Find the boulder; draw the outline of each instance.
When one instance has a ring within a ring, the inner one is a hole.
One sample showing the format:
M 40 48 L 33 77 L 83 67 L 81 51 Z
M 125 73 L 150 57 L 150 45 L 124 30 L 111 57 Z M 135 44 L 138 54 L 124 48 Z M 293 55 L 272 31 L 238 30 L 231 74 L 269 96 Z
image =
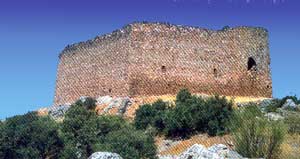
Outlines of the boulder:
M 271 120 L 275 121 L 284 119 L 284 117 L 278 113 L 275 113 L 271 112 L 266 114 L 265 113 L 265 117 L 266 117 L 270 120 Z
M 196 144 L 192 146 L 184 152 L 179 156 L 179 159 L 195 159 L 193 158 L 198 159 L 198 158 L 205 159 L 220 159 L 224 158 L 222 157 L 216 153 L 212 152 L 207 149 L 202 145 L 198 144 Z
M 107 105 L 111 102 L 113 98 L 110 96 L 102 96 L 98 98 L 97 99 L 97 105 L 101 105 L 106 104 Z
M 89 96 L 82 96 L 78 99 L 82 102 L 85 102 L 88 97 Z
M 68 109 L 72 106 L 68 105 L 62 105 L 60 106 L 53 106 L 48 108 L 48 112 L 49 116 L 55 119 L 59 119 L 63 118 Z
M 109 103 L 109 104 L 107 108 L 104 109 L 105 112 L 109 112 L 107 111 L 113 108 L 113 107 L 120 108 L 123 98 L 119 97 L 114 99 Z
M 208 152 L 209 151 L 218 155 L 222 158 L 235 159 L 242 159 L 243 157 L 236 152 L 232 150 L 229 149 L 226 145 L 220 144 L 216 144 L 208 148 Z
M 285 103 L 284 103 L 282 107 L 283 109 L 287 109 L 291 108 L 292 109 L 296 109 L 297 107 L 297 106 L 293 100 L 291 99 L 287 99 Z
M 272 98 L 266 98 L 268 99 L 264 99 L 260 102 L 259 103 L 258 105 L 262 108 L 264 108 L 268 106 L 274 102 L 274 99 Z
M 221 144 L 216 144 L 208 148 L 204 147 L 204 146 L 199 144 L 195 144 L 189 148 L 184 152 L 181 155 L 177 156 L 168 155 L 166 156 L 159 156 L 158 155 L 159 159 L 243 159 L 243 157 L 241 155 L 234 151 L 230 149 L 225 145 Z
M 179 159 L 179 157 L 174 155 L 166 155 L 164 156 L 158 155 L 158 158 L 161 159 Z
M 227 148 L 228 147 L 222 144 L 217 144 L 215 145 L 214 145 L 208 148 L 208 151 L 218 154 L 220 156 L 225 156 L 228 152 L 229 149 Z
M 119 108 L 119 112 L 120 114 L 124 114 L 126 112 L 128 105 L 129 107 L 132 103 L 129 97 L 124 97 L 126 98 L 122 98 L 124 99 L 122 100 L 120 105 Z
M 115 115 L 121 115 L 125 113 L 129 105 L 130 106 L 132 104 L 131 99 L 128 97 L 117 97 L 103 96 L 98 98 L 97 99 L 97 105 L 98 109 L 97 110 L 98 114 L 108 114 L 112 113 Z
M 119 155 L 115 153 L 105 152 L 96 152 L 92 154 L 88 159 L 121 159 L 123 158 Z

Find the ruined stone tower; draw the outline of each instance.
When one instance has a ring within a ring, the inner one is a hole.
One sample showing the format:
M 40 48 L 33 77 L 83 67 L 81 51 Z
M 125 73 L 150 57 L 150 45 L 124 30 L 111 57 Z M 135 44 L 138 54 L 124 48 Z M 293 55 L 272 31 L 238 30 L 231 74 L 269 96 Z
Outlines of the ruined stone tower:
M 175 94 L 182 88 L 187 88 L 194 93 L 218 94 L 223 95 L 237 96 L 272 97 L 272 84 L 270 70 L 270 59 L 268 41 L 268 31 L 262 28 L 250 27 L 225 28 L 222 30 L 211 30 L 194 27 L 181 26 L 159 23 L 132 23 L 119 30 L 109 34 L 97 37 L 95 39 L 68 46 L 63 50 L 59 57 L 59 61 L 56 85 L 54 104 L 59 105 L 73 102 L 81 96 L 90 96 L 95 97 L 104 95 L 121 96 L 155 95 L 170 94 Z

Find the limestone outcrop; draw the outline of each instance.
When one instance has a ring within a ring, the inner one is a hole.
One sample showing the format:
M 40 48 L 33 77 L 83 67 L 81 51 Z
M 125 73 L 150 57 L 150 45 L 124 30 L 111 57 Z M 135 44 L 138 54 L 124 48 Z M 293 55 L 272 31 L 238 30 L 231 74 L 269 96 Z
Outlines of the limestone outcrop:
M 241 155 L 234 151 L 230 149 L 226 146 L 222 144 L 216 144 L 208 148 L 207 148 L 204 146 L 199 144 L 195 144 L 189 148 L 181 154 L 177 156 L 173 156 L 169 155 L 165 156 L 159 156 L 159 159 L 243 159 L 243 157 Z
M 96 152 L 92 154 L 88 159 L 123 159 L 121 156 L 115 153 L 105 152 Z

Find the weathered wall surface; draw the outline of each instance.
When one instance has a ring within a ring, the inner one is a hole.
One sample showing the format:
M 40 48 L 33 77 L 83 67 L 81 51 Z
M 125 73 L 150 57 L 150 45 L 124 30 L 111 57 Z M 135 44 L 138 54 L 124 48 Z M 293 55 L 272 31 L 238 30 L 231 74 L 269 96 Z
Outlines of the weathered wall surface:
M 184 87 L 189 89 L 193 92 L 202 93 L 228 95 L 272 97 L 272 86 L 269 67 L 270 61 L 268 42 L 268 35 L 266 30 L 261 28 L 240 27 L 221 31 L 216 31 L 194 28 L 182 27 L 154 24 L 146 24 L 142 25 L 138 24 L 133 26 L 131 46 L 133 47 L 129 57 L 130 65 L 129 69 L 130 87 L 130 91 L 133 95 L 164 94 L 174 94 Z M 248 71 L 248 59 L 253 58 L 256 64 L 256 68 Z
M 72 103 L 82 96 L 88 96 L 95 97 L 108 94 L 113 95 L 128 95 L 128 70 L 127 72 L 128 64 L 128 51 L 129 43 L 127 29 L 125 28 L 124 30 L 120 30 L 111 34 L 102 37 L 98 37 L 92 41 L 89 41 L 69 46 L 61 53 L 57 76 L 56 87 L 54 102 L 55 105 L 60 105 L 68 103 Z
M 196 93 L 201 93 L 227 95 L 272 97 L 272 84 L 269 64 L 270 60 L 268 42 L 268 34 L 266 30 L 261 28 L 247 27 L 230 28 L 222 31 L 215 31 L 198 28 L 152 23 L 140 24 L 142 23 L 134 23 L 112 34 L 97 38 L 91 41 L 74 45 L 66 48 L 60 57 L 60 61 L 58 69 L 56 93 L 55 98 L 55 105 L 73 102 L 81 96 L 118 95 L 124 96 L 147 95 L 175 94 L 182 88 L 187 88 Z M 248 65 L 253 66 L 250 70 Z

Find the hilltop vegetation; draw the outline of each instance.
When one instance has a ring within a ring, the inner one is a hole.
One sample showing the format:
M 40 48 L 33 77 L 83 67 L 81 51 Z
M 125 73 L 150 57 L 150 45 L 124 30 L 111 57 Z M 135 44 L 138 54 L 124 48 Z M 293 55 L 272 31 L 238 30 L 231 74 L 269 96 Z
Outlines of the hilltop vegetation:
M 231 101 L 227 101 L 224 97 L 215 96 L 205 100 L 201 98 L 196 96 L 192 96 L 188 90 L 184 89 L 179 92 L 176 98 L 175 105 L 171 105 L 160 100 L 150 105 L 149 104 L 143 105 L 137 110 L 135 118 L 135 124 L 136 128 L 141 129 L 145 129 L 150 126 L 155 128 L 159 133 L 164 134 L 169 137 L 174 138 L 179 137 L 184 138 L 188 137 L 193 134 L 201 132 L 206 132 L 210 135 L 217 135 L 226 133 L 228 130 L 225 124 L 228 122 L 233 111 L 233 105 Z
M 152 158 L 156 158 L 156 149 L 153 137 L 143 131 L 137 130 L 127 121 L 117 116 L 97 116 L 93 109 L 96 101 L 88 98 L 85 102 L 79 101 L 77 102 L 68 110 L 62 123 L 58 123 L 47 116 L 45 117 L 38 116 L 34 111 L 26 114 L 9 118 L 3 123 L 1 123 L 0 144 L 0 158 L 8 159 L 15 158 L 88 158 L 93 152 L 100 151 L 105 151 L 116 152 L 126 159 Z
M 138 159 L 142 158 L 153 159 L 157 158 L 157 148 L 155 144 L 155 136 L 163 136 L 173 140 L 183 140 L 195 135 L 204 133 L 213 136 L 231 136 L 234 142 L 234 147 L 237 152 L 245 157 L 274 159 L 281 158 L 283 154 L 287 155 L 291 151 L 290 141 L 285 140 L 292 135 L 296 138 L 300 135 L 300 117 L 297 109 L 287 109 L 288 113 L 283 119 L 277 120 L 272 120 L 265 115 L 270 112 L 273 113 L 282 108 L 289 99 L 295 103 L 299 103 L 297 97 L 290 96 L 282 99 L 273 100 L 265 107 L 261 108 L 257 105 L 253 103 L 239 108 L 233 108 L 233 101 L 228 100 L 224 97 L 214 96 L 205 99 L 191 94 L 188 90 L 184 89 L 179 92 L 174 103 L 158 100 L 154 103 L 141 105 L 136 111 L 135 117 L 133 121 L 127 120 L 120 116 L 104 115 L 97 115 L 95 110 L 96 108 L 96 100 L 91 98 L 80 99 L 69 108 L 61 121 L 56 121 L 50 116 L 40 116 L 35 112 L 30 112 L 24 115 L 18 115 L 7 119 L 0 123 L 0 158 L 8 159 L 13 158 L 47 158 L 51 159 L 62 158 L 87 158 L 93 153 L 99 151 L 113 152 L 118 154 L 125 159 Z

